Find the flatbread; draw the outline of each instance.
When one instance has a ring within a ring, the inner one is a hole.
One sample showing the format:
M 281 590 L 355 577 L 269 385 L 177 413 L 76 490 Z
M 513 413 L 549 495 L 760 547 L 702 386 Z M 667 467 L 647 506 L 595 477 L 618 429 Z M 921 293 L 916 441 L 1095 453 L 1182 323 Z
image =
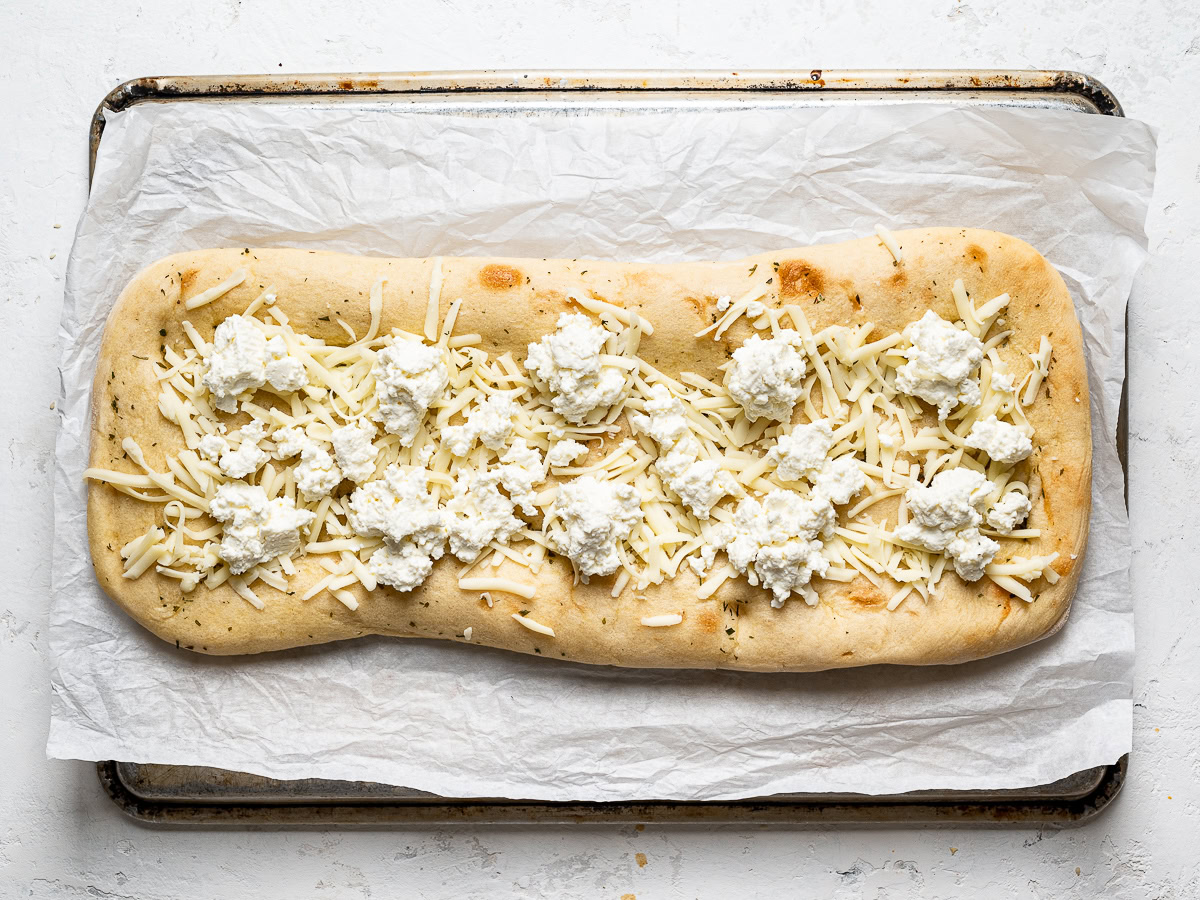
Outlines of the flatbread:
M 88 524 L 93 563 L 100 583 L 117 604 L 147 629 L 182 648 L 210 654 L 248 654 L 375 634 L 460 640 L 469 626 L 472 642 L 546 657 L 620 666 L 805 671 L 879 663 L 942 664 L 981 658 L 1028 644 L 1055 631 L 1067 614 L 1082 563 L 1090 505 L 1091 453 L 1088 394 L 1080 328 L 1064 282 L 1043 256 L 1017 238 L 989 231 L 941 228 L 896 232 L 904 258 L 899 265 L 877 238 L 772 252 L 731 262 L 654 265 L 585 260 L 466 258 L 443 260 L 442 311 L 462 297 L 455 333 L 480 333 L 488 352 L 524 359 L 527 345 L 553 331 L 568 289 L 585 286 L 610 303 L 634 309 L 656 326 L 638 354 L 669 376 L 688 369 L 719 381 L 718 367 L 754 330 L 742 319 L 718 341 L 692 335 L 712 322 L 718 296 L 744 293 L 750 269 L 775 268 L 769 304 L 799 303 L 816 331 L 831 324 L 876 323 L 873 337 L 899 330 L 931 308 L 950 321 L 958 318 L 949 287 L 961 277 L 974 298 L 1011 294 L 1005 328 L 1014 332 L 999 352 L 1018 382 L 1030 368 L 1042 334 L 1053 342 L 1053 364 L 1037 402 L 1026 410 L 1035 433 L 1033 454 L 1018 471 L 1033 491 L 1029 526 L 1043 530 L 1040 538 L 1018 543 L 1020 556 L 1057 552 L 1058 583 L 1032 582 L 1033 604 L 1017 599 L 987 579 L 967 584 L 949 570 L 929 603 L 913 596 L 893 612 L 885 609 L 889 596 L 861 577 L 847 584 L 814 579 L 820 602 L 811 608 L 797 596 L 776 610 L 763 589 L 732 578 L 707 600 L 696 599 L 698 579 L 686 566 L 674 580 L 612 598 L 613 576 L 576 585 L 569 561 L 554 557 L 536 574 L 507 562 L 495 574 L 537 584 L 534 600 L 492 591 L 493 606 L 456 586 L 459 563 L 446 554 L 423 585 L 410 593 L 352 587 L 361 604 L 353 613 L 326 592 L 304 603 L 300 594 L 327 573 L 313 557 L 299 557 L 290 595 L 256 583 L 266 609 L 256 610 L 226 585 L 183 593 L 178 581 L 149 571 L 136 580 L 124 579 L 118 549 L 152 525 L 162 510 L 99 483 L 89 485 Z M 156 262 L 135 277 L 118 298 L 105 331 L 94 385 L 91 466 L 136 472 L 121 450 L 122 437 L 135 437 L 156 470 L 184 447 L 181 432 L 159 414 L 153 364 L 163 345 L 184 343 L 181 321 L 189 320 L 207 340 L 224 317 L 241 311 L 270 283 L 295 329 L 340 345 L 349 342 L 333 313 L 363 334 L 369 325 L 368 296 L 372 283 L 386 278 L 381 330 L 422 331 L 433 260 L 385 259 L 300 250 L 221 249 L 181 253 Z M 182 301 L 225 279 L 241 266 L 252 276 L 217 301 L 187 312 Z M 557 632 L 554 638 L 531 632 L 510 617 L 520 610 Z M 682 625 L 646 628 L 642 617 L 686 611 Z M 872 514 L 896 510 L 881 503 Z

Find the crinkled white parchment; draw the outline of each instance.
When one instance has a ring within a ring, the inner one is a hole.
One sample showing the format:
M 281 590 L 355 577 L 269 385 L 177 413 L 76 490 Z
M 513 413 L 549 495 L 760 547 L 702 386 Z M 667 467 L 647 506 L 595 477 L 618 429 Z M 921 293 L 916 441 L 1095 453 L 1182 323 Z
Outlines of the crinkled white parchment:
M 1155 135 L 1140 122 L 1070 112 L 924 105 L 787 108 L 768 101 L 666 112 L 604 104 L 568 116 L 533 105 L 516 117 L 413 106 L 231 102 L 144 104 L 108 118 L 90 200 L 71 255 L 62 323 L 62 424 L 57 446 L 52 600 L 53 698 L 48 753 L 55 757 L 210 765 L 282 778 L 316 777 L 386 781 L 444 794 L 564 799 L 733 798 L 796 791 L 896 792 L 924 788 L 1001 788 L 1043 783 L 1116 759 L 1131 748 L 1132 627 L 1128 528 L 1114 438 L 1124 366 L 1124 308 L 1145 247 L 1143 224 L 1154 175 Z M 250 658 L 212 658 L 177 650 L 135 625 L 98 589 L 85 540 L 84 484 L 90 381 L 104 320 L 122 286 L 149 261 L 186 248 L 296 246 L 398 256 L 491 254 L 660 261 L 719 258 L 867 235 L 878 221 L 892 228 L 963 224 L 1009 232 L 1036 245 L 1065 275 L 1084 325 L 1092 391 L 1095 467 L 1090 547 L 1070 622 L 1054 638 L 996 658 L 954 667 L 880 667 L 805 675 L 629 670 L 568 664 L 460 644 L 374 638 Z

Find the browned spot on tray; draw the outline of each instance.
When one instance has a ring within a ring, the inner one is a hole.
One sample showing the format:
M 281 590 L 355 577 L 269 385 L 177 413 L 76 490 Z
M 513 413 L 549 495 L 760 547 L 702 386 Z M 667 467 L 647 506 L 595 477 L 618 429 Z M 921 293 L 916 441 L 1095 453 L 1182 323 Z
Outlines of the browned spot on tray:
M 635 859 L 639 867 L 645 867 L 648 861 L 646 856 L 643 852 L 639 852 L 635 854 Z
M 494 289 L 508 289 L 521 283 L 523 279 L 522 272 L 510 266 L 496 263 L 484 266 L 479 273 L 479 280 L 486 287 Z
M 778 271 L 781 296 L 796 296 L 808 294 L 818 294 L 825 290 L 825 277 L 821 270 L 802 260 L 790 260 L 780 264 Z
M 970 244 L 965 249 L 965 255 L 977 265 L 982 271 L 986 271 L 988 263 L 988 254 L 983 248 L 975 244 Z
M 697 622 L 704 632 L 709 633 L 714 633 L 718 628 L 720 624 L 719 618 L 714 611 L 706 610 L 696 616 Z

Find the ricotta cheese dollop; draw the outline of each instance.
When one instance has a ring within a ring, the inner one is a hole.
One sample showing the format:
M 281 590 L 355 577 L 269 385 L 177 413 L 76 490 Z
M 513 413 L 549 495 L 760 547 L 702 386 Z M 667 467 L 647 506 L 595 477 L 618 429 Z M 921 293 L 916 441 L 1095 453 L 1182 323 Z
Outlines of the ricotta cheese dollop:
M 214 407 L 229 414 L 236 411 L 237 397 L 246 391 L 260 389 L 269 382 L 274 389 L 283 392 L 296 391 L 308 384 L 303 364 L 289 357 L 286 344 L 280 336 L 274 336 L 269 342 L 253 317 L 232 314 L 216 327 L 212 348 L 206 360 L 202 382 L 212 395 Z
M 266 354 L 264 370 L 267 383 L 276 390 L 285 393 L 299 391 L 308 384 L 307 374 L 302 363 L 298 360 L 289 356 L 286 343 L 281 336 L 276 335 L 266 342 Z
M 346 478 L 358 483 L 368 480 L 375 471 L 377 451 L 373 444 L 376 433 L 375 427 L 367 421 L 359 421 L 332 430 L 331 439 L 338 466 Z
M 826 574 L 829 563 L 822 553 L 822 544 L 817 536 L 831 534 L 836 520 L 834 511 L 827 499 L 818 496 L 805 498 L 795 491 L 779 489 L 769 492 L 762 501 L 747 497 L 739 502 L 732 523 L 714 529 L 712 537 L 715 546 L 726 551 L 730 564 L 740 573 L 745 574 L 752 569 L 758 581 L 773 594 L 772 607 L 781 607 L 793 592 L 800 592 L 809 604 L 816 603 L 816 595 L 809 586 L 812 577 Z
M 402 592 L 410 591 L 421 585 L 432 571 L 433 558 L 411 542 L 406 541 L 398 545 L 386 543 L 372 554 L 367 563 L 367 570 L 379 583 L 388 585 Z
M 424 552 L 439 558 L 446 534 L 442 513 L 435 499 L 428 491 L 428 471 L 422 468 L 405 469 L 394 463 L 385 468 L 383 477 L 360 486 L 352 493 L 347 504 L 348 521 L 355 533 L 364 536 L 378 536 L 395 545 L 410 541 Z
M 499 450 L 504 447 L 513 431 L 513 420 L 520 410 L 508 396 L 493 394 L 467 412 L 467 422 L 461 425 L 446 426 L 441 429 L 441 437 L 455 456 L 466 456 L 477 439 L 490 449 Z
M 967 581 L 978 580 L 999 548 L 997 543 L 979 534 L 977 529 L 983 520 L 983 510 L 993 486 L 983 474 L 971 469 L 959 468 L 937 473 L 929 486 L 914 487 L 906 491 L 905 497 L 911 520 L 895 530 L 900 540 L 922 546 L 934 552 L 944 552 L 951 559 L 957 573 Z
M 982 512 L 993 484 L 981 473 L 966 467 L 939 472 L 929 485 L 909 488 L 904 494 L 911 520 L 897 529 L 897 536 L 900 540 L 921 545 L 935 552 L 942 552 L 960 530 L 978 526 L 983 520 Z
M 383 478 L 361 485 L 351 495 L 347 504 L 348 521 L 355 533 L 364 536 L 378 536 L 384 538 L 384 546 L 373 553 L 367 564 L 368 571 L 380 582 L 402 591 L 409 591 L 420 585 L 432 570 L 432 561 L 443 556 L 446 534 L 442 512 L 427 487 L 428 471 L 422 468 L 402 469 L 397 463 L 386 467 Z
M 802 345 L 800 333 L 786 328 L 767 341 L 754 334 L 733 353 L 733 363 L 729 370 L 727 386 L 732 397 L 742 406 L 749 421 L 753 422 L 762 417 L 780 421 L 790 420 L 793 407 L 802 394 L 806 363 L 800 349 Z
M 222 454 L 228 450 L 228 444 L 224 437 L 218 434 L 207 434 L 200 438 L 196 449 L 201 457 L 212 462 L 217 462 Z
M 1017 526 L 1025 521 L 1031 509 L 1031 504 L 1029 498 L 1019 490 L 1010 490 L 987 512 L 987 524 L 1000 534 L 1010 534 Z
M 683 503 L 701 519 L 708 519 L 714 504 L 727 494 L 736 492 L 736 483 L 729 473 L 721 470 L 719 460 L 698 460 L 702 448 L 689 426 L 683 404 L 673 397 L 664 385 L 656 384 L 651 387 L 651 397 L 644 403 L 648 415 L 635 413 L 630 416 L 631 429 L 647 435 L 658 444 L 660 452 L 655 467 Z
M 976 581 L 983 577 L 986 567 L 994 557 L 999 548 L 998 543 L 980 534 L 977 528 L 969 528 L 959 532 L 947 547 L 946 554 L 952 561 L 955 570 L 960 577 L 967 581 Z
M 1020 427 L 999 420 L 993 415 L 974 423 L 965 441 L 967 447 L 983 450 L 992 460 L 1007 465 L 1013 465 L 1029 457 L 1032 453 L 1032 443 L 1030 437 Z
M 992 390 L 1002 394 L 1011 394 L 1015 393 L 1015 386 L 1011 374 L 1004 372 L 993 371 L 991 375 L 991 379 L 990 383 Z
M 373 417 L 382 423 L 386 432 L 399 436 L 402 447 L 411 446 L 427 410 L 442 395 L 449 381 L 449 374 L 442 348 L 414 341 L 397 340 L 377 353 L 374 366 L 375 394 L 379 406 Z
M 228 444 L 222 440 L 225 445 L 220 455 L 219 466 L 221 472 L 230 478 L 241 479 L 255 472 L 268 458 L 268 454 L 259 448 L 258 443 L 266 434 L 262 421 L 254 420 L 236 431 L 231 436 L 240 442 L 236 450 L 229 449 Z
M 566 467 L 588 453 L 588 446 L 572 439 L 558 441 L 552 445 L 546 455 L 546 465 L 551 468 Z
M 559 520 L 547 535 L 555 548 L 571 559 L 584 584 L 592 575 L 609 576 L 621 566 L 617 543 L 629 537 L 641 516 L 640 505 L 636 490 L 632 485 L 597 481 L 593 476 L 583 476 L 563 484 L 550 512 Z
M 600 355 L 611 333 L 579 313 L 562 313 L 557 321 L 557 330 L 536 343 L 529 344 L 525 367 L 551 392 L 551 407 L 572 424 L 583 424 L 594 411 L 607 409 L 619 400 L 626 388 L 626 372 L 619 367 L 602 364 Z
M 268 500 L 263 487 L 238 481 L 221 484 L 210 503 L 210 515 L 224 524 L 223 535 L 217 554 L 228 563 L 233 574 L 240 575 L 256 565 L 295 551 L 300 547 L 299 529 L 311 524 L 315 513 L 296 509 L 292 501 L 284 497 Z
M 301 462 L 292 469 L 296 485 L 307 500 L 316 500 L 328 495 L 342 480 L 343 474 L 326 448 L 326 443 L 311 439 L 301 427 L 294 426 L 276 432 L 274 436 L 277 456 L 282 460 L 299 455 Z
M 956 405 L 977 406 L 981 400 L 979 383 L 972 375 L 983 360 L 984 346 L 977 338 L 943 319 L 932 310 L 928 310 L 921 319 L 908 325 L 903 333 L 912 345 L 903 352 L 908 361 L 896 370 L 895 386 L 898 390 L 917 397 L 937 407 L 940 419 L 945 419 Z
M 820 470 L 832 445 L 832 429 L 828 421 L 820 420 L 812 423 L 798 425 L 788 434 L 780 435 L 767 455 L 768 460 L 776 466 L 776 474 L 782 481 L 797 481 L 810 472 Z
M 831 537 L 838 518 L 833 504 L 843 504 L 867 487 L 868 480 L 851 453 L 834 460 L 826 460 L 816 472 L 810 466 L 805 470 L 814 487 L 808 499 L 793 490 L 779 489 L 772 491 L 760 502 L 751 498 L 743 499 L 736 508 L 733 524 L 719 526 L 713 533 L 714 545 L 726 551 L 730 562 L 739 573 L 745 573 L 752 568 L 757 579 L 773 593 L 772 605 L 779 608 L 793 592 L 799 592 L 810 605 L 816 602 L 816 593 L 808 586 L 813 575 L 824 575 L 830 563 L 822 553 L 821 537 Z
M 814 495 L 822 497 L 835 504 L 845 504 L 868 486 L 868 479 L 858 464 L 853 454 L 847 454 L 834 460 L 826 461 L 816 475 L 810 475 L 814 490 Z
M 525 524 L 513 514 L 514 502 L 500 493 L 498 486 L 501 476 L 498 471 L 472 471 L 468 469 L 460 472 L 453 485 L 453 496 L 445 508 L 445 523 L 451 553 L 463 562 L 473 562 L 484 548 L 493 542 L 505 543 Z
M 499 479 L 514 504 L 520 507 L 522 512 L 531 516 L 537 515 L 538 510 L 534 502 L 535 495 L 532 487 L 545 481 L 546 465 L 537 449 L 529 447 L 523 438 L 517 438 L 501 458 L 501 465 L 498 470 Z

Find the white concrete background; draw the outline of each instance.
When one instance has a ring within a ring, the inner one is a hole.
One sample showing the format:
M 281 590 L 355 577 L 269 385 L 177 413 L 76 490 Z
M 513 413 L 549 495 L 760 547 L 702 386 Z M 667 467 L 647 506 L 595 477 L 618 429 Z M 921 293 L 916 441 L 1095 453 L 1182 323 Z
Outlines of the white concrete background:
M 904 4 L 880 0 L 821 0 L 811 3 L 610 0 L 606 3 L 431 0 L 424 2 L 111 2 L 0 4 L 0 361 L 6 413 L 0 420 L 0 566 L 0 898 L 435 897 L 720 897 L 746 895 L 943 898 L 973 896 L 1184 898 L 1200 896 L 1200 712 L 1198 706 L 1194 508 L 1200 503 L 1195 329 L 1200 325 L 1195 283 L 1200 264 L 1200 7 L 1188 0 L 1093 0 L 1084 11 L 1050 0 L 932 0 Z M 1138 641 L 1133 765 L 1124 792 L 1104 816 L 1086 827 L 1066 830 L 959 829 L 505 828 L 386 832 L 187 832 L 144 829 L 124 819 L 101 793 L 91 764 L 45 761 L 48 703 L 46 619 L 57 324 L 72 229 L 86 199 L 86 125 L 99 98 L 124 79 L 151 74 L 467 69 L 490 68 L 724 68 L 977 67 L 1078 69 L 1097 76 L 1118 94 L 1128 113 L 1160 128 L 1159 181 L 1148 227 L 1152 254 L 1130 302 L 1131 500 Z

